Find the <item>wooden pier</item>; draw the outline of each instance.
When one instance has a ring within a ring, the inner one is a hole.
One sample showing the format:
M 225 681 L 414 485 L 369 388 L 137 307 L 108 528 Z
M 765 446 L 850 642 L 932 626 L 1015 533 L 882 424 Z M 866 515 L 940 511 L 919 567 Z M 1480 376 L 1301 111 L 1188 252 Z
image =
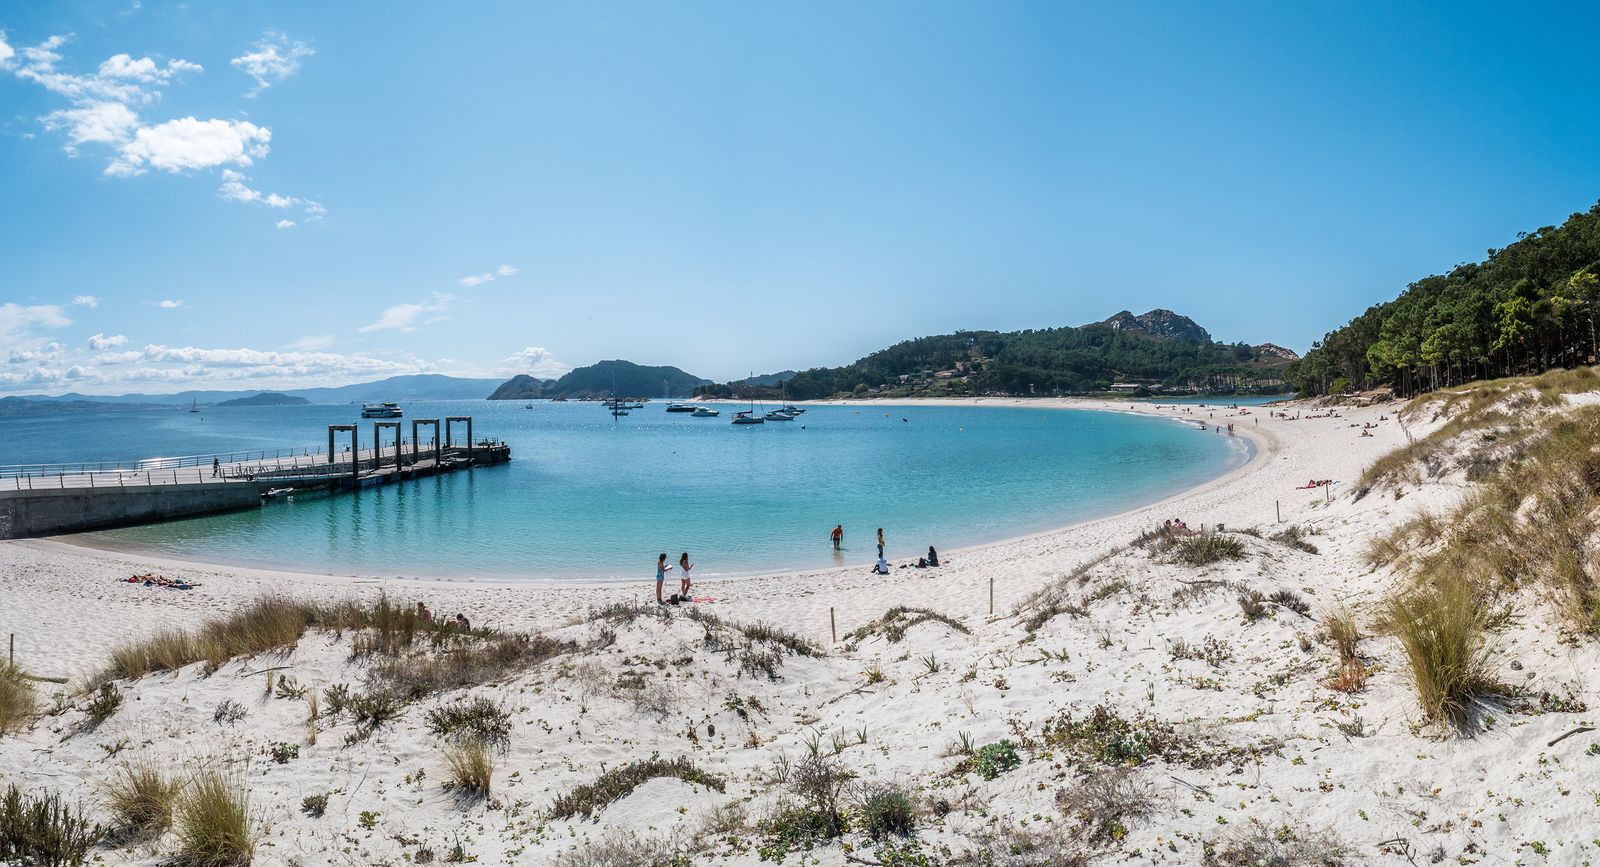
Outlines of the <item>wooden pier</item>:
M 412 438 L 404 438 L 400 421 L 376 421 L 370 448 L 361 448 L 359 425 L 330 425 L 327 449 L 262 450 L 121 462 L 0 466 L 0 539 L 43 536 L 131 525 L 257 507 L 273 492 L 305 490 L 352 490 L 510 461 L 510 446 L 495 439 L 473 440 L 471 416 L 445 418 L 442 439 L 439 419 L 412 419 Z M 454 437 L 456 424 L 464 424 L 467 438 L 458 444 Z M 418 438 L 421 426 L 431 426 L 433 436 L 426 440 Z M 339 449 L 337 441 L 340 433 L 348 434 L 349 443 Z M 386 429 L 393 430 L 386 446 L 378 436 Z

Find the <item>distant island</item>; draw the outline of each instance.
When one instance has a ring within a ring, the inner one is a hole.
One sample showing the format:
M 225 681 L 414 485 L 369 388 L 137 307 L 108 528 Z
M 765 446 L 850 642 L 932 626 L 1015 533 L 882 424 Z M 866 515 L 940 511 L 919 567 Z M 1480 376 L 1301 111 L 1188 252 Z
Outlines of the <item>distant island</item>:
M 1131 394 L 1280 392 L 1287 390 L 1285 371 L 1299 356 L 1275 344 L 1218 343 L 1192 319 L 1162 308 L 1139 315 L 1124 310 L 1105 320 L 1081 326 L 1007 332 L 966 331 L 905 341 L 844 366 L 770 375 L 791 399 L 870 397 L 1000 395 L 1051 395 L 1114 392 Z M 704 386 L 695 392 L 700 397 L 730 397 L 754 392 L 759 396 L 775 396 L 779 390 L 756 379 Z
M 279 393 L 268 392 L 249 397 L 237 398 L 218 402 L 214 406 L 223 407 L 249 407 L 272 406 L 307 405 L 312 403 L 304 397 L 292 396 Z
M 523 400 L 539 398 L 568 398 L 601 397 L 611 395 L 634 397 L 686 397 L 694 393 L 696 389 L 710 384 L 711 380 L 694 376 L 676 367 L 666 366 L 645 366 L 622 360 L 605 360 L 595 364 L 575 369 L 556 380 L 540 380 L 528 375 L 519 374 L 500 384 L 488 398 L 492 400 Z

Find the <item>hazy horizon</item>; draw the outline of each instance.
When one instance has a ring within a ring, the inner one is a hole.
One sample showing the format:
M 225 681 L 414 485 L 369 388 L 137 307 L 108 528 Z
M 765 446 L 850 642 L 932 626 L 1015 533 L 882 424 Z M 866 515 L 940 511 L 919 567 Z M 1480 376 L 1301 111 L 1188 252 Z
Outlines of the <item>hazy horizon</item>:
M 606 358 L 677 367 L 714 380 L 845 363 L 904 339 L 959 330 L 1063 327 L 1161 307 L 1191 317 L 1221 342 L 1276 343 L 1299 352 L 1375 302 L 1593 204 L 1600 194 L 1592 95 L 1600 81 L 1586 46 L 1600 13 L 1586 6 L 1506 14 L 1495 6 L 1434 9 L 1133 6 L 1119 9 L 1039 3 L 823 4 L 786 8 L 703 3 L 656 7 L 492 3 L 454 9 L 296 3 L 259 7 L 90 0 L 72 4 L 20 4 L 0 12 L 0 175 L 9 207 L 0 210 L 0 395 L 294 390 L 427 372 L 470 377 L 549 376 Z

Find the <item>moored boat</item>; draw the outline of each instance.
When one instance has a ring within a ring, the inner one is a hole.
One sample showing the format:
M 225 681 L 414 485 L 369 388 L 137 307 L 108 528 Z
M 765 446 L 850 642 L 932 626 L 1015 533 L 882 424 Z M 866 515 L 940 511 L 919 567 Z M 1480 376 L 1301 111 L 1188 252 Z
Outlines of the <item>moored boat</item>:
M 361 418 L 398 418 L 404 415 L 397 402 L 384 402 L 377 404 L 364 404 L 361 414 Z

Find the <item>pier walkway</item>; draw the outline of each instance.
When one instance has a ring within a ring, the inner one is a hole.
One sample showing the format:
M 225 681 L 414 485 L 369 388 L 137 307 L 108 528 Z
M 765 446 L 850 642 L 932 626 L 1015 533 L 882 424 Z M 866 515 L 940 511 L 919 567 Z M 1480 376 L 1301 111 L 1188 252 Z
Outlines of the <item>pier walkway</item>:
M 361 449 L 356 425 L 330 425 L 328 448 L 261 450 L 124 461 L 0 466 L 0 539 L 49 535 L 160 521 L 259 506 L 268 495 L 306 489 L 351 490 L 474 467 L 509 462 L 510 446 L 494 438 L 472 439 L 470 417 L 452 417 L 449 422 L 466 422 L 468 433 L 465 443 L 456 443 L 447 427 L 442 444 L 437 436 L 422 440 L 415 436 L 417 426 L 432 425 L 437 433 L 438 419 L 413 419 L 413 438 L 402 438 L 398 421 L 374 424 L 374 442 L 381 442 L 379 435 L 386 427 L 395 434 L 388 444 Z M 340 450 L 334 441 L 337 433 L 348 433 L 351 442 Z

